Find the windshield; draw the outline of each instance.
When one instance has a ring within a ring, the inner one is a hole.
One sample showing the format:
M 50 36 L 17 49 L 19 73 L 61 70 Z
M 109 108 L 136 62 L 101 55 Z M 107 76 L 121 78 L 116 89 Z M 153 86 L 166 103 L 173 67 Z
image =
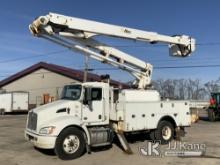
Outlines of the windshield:
M 61 99 L 74 100 L 78 100 L 80 98 L 81 94 L 82 86 L 80 85 L 67 85 L 69 86 L 65 86 L 63 89 L 63 90 L 62 94 Z

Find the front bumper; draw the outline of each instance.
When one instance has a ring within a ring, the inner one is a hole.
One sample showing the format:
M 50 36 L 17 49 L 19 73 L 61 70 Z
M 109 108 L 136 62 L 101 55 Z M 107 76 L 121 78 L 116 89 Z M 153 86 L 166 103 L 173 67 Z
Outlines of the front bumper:
M 39 148 L 46 149 L 54 149 L 56 140 L 57 137 L 55 136 L 44 136 L 32 133 L 33 132 L 25 131 L 25 139 L 29 141 L 35 146 Z

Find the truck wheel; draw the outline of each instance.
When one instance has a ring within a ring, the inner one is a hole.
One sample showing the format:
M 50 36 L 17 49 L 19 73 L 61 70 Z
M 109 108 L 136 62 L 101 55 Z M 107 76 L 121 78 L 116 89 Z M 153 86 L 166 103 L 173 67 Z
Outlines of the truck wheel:
M 161 142 L 161 144 L 166 144 L 173 139 L 174 135 L 174 128 L 173 124 L 167 121 L 161 121 L 158 125 L 157 129 L 155 131 L 155 140 L 157 140 Z
M 57 138 L 55 146 L 55 152 L 60 159 L 65 160 L 69 160 L 74 159 L 79 157 L 84 153 L 86 144 L 85 141 L 85 139 L 82 131 L 76 128 L 71 127 L 62 131 L 58 137 Z
M 149 134 L 150 138 L 152 141 L 156 140 L 155 135 L 155 130 L 151 130 Z
M 216 116 L 214 110 L 213 109 L 209 109 L 208 112 L 208 117 L 209 121 L 214 122 L 216 120 Z

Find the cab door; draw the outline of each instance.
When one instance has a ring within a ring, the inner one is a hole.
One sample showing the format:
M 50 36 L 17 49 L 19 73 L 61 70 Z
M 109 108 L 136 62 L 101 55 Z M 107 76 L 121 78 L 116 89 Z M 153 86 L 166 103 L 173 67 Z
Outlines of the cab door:
M 89 88 L 85 88 L 84 97 L 82 113 L 82 120 L 85 122 L 100 122 L 104 120 L 104 108 L 105 108 L 103 96 L 103 89 L 100 87 L 87 87 Z

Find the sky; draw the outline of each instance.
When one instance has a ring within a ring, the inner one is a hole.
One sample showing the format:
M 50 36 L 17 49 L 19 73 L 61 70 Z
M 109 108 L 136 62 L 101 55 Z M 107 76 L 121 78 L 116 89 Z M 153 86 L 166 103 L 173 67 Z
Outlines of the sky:
M 113 24 L 142 30 L 151 31 L 167 35 L 185 34 L 195 38 L 198 44 L 195 51 L 190 57 L 184 58 L 174 58 L 169 56 L 168 47 L 151 45 L 147 43 L 108 38 L 101 39 L 111 45 L 119 46 L 120 49 L 140 59 L 150 63 L 155 67 L 152 79 L 166 78 L 179 79 L 184 78 L 199 79 L 204 82 L 218 79 L 220 67 L 191 68 L 157 69 L 157 67 L 193 66 L 198 65 L 218 65 L 220 62 L 220 9 L 219 11 L 220 1 L 216 0 L 186 0 L 182 1 L 170 0 L 108 0 L 61 0 L 21 0 L 17 1 L 11 0 L 1 0 L 0 9 L 0 79 L 3 79 L 36 63 L 42 61 L 60 65 L 77 69 L 82 69 L 84 64 L 84 57 L 78 53 L 72 52 L 50 42 L 40 38 L 33 37 L 28 30 L 28 26 L 36 17 L 47 14 L 51 12 Z M 126 82 L 132 80 L 131 75 L 119 70 L 94 70 L 93 73 L 102 74 L 110 74 L 113 79 Z M 89 64 L 90 68 L 113 68 L 90 59 Z

